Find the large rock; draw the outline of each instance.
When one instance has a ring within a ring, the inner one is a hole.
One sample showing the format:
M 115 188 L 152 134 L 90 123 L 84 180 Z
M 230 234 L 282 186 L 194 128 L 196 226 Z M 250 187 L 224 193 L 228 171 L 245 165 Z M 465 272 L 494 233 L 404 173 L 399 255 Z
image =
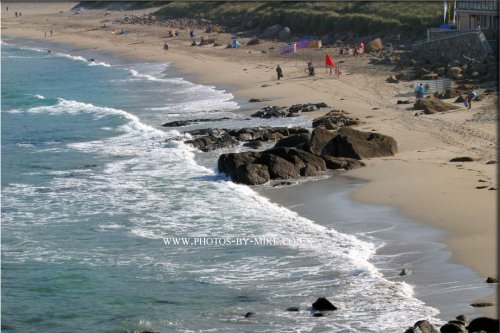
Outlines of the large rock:
M 459 109 L 460 108 L 452 104 L 444 102 L 439 99 L 434 97 L 424 98 L 418 99 L 414 105 L 414 110 L 423 110 L 425 114 L 434 114 L 434 113 L 447 111 Z
M 309 133 L 302 133 L 300 134 L 292 135 L 278 141 L 275 145 L 275 147 L 296 147 L 300 145 L 308 144 L 310 142 L 311 138 L 311 134 Z
M 313 119 L 312 124 L 313 129 L 317 127 L 322 127 L 328 130 L 332 130 L 337 129 L 344 126 L 351 126 L 356 125 L 359 123 L 358 119 L 351 118 L 344 115 L 343 111 L 337 110 L 333 110 L 335 111 L 331 111 L 323 116 Z
M 235 182 L 250 185 L 258 185 L 266 183 L 270 180 L 270 176 L 269 171 L 267 166 L 260 164 L 244 164 L 236 169 L 235 175 L 231 178 Z
M 369 42 L 365 45 L 365 51 L 367 52 L 371 52 L 381 50 L 383 46 L 382 42 L 380 38 L 377 38 Z
M 322 297 L 320 298 L 319 298 L 312 304 L 312 308 L 315 310 L 320 311 L 332 311 L 337 310 L 337 307 L 335 306 L 329 301 L 326 298 Z
M 257 159 L 253 162 L 257 164 L 267 165 L 271 179 L 283 179 L 298 178 L 299 174 L 294 165 L 290 162 L 278 156 L 269 154 L 262 154 Z
M 238 141 L 236 140 L 227 133 L 225 133 L 219 137 L 207 136 L 200 137 L 192 140 L 185 141 L 186 144 L 189 144 L 196 148 L 206 152 L 218 149 L 233 147 L 238 144 Z
M 284 112 L 285 107 L 271 106 L 267 106 L 256 112 L 252 114 L 251 113 L 251 117 L 267 118 L 269 118 L 290 117 L 289 112 L 285 111 Z
M 359 160 L 350 158 L 340 157 L 334 157 L 326 155 L 323 155 L 322 158 L 325 161 L 327 169 L 335 170 L 339 169 L 343 169 L 348 170 L 360 168 L 365 166 L 367 165 L 363 162 Z
M 319 156 L 326 154 L 330 149 L 333 144 L 329 144 L 337 134 L 321 128 L 316 128 L 312 131 L 310 143 L 308 149 L 312 154 Z
M 458 67 L 450 67 L 448 70 L 448 76 L 453 79 L 459 79 L 461 76 L 462 72 L 462 68 Z
M 499 332 L 499 320 L 486 317 L 480 317 L 475 319 L 470 322 L 467 328 L 469 332 L 475 332 L 484 331 L 488 333 Z
M 256 45 L 261 44 L 261 42 L 258 38 L 255 38 L 251 39 L 249 42 L 248 40 L 247 46 Z
M 276 24 L 277 25 L 270 26 L 264 31 L 263 36 L 265 38 L 273 38 L 277 37 L 279 33 L 283 28 L 283 26 Z
M 413 327 L 416 333 L 418 332 L 421 333 L 439 333 L 439 331 L 431 324 L 426 320 L 422 320 L 416 322 Z
M 243 165 L 250 164 L 258 157 L 260 156 L 260 153 L 254 152 L 244 152 L 240 153 L 229 153 L 220 155 L 218 161 L 218 168 L 219 172 L 225 173 L 233 179 L 236 173 L 236 169 Z
M 280 157 L 288 161 L 293 164 L 297 172 L 302 176 L 315 176 L 326 170 L 326 165 L 325 161 L 321 158 L 310 153 L 302 150 L 289 148 L 273 148 L 262 153 L 265 154 L 272 154 Z
M 357 159 L 388 156 L 394 156 L 397 152 L 397 142 L 391 137 L 376 133 L 359 131 L 348 127 L 343 127 L 336 131 L 330 132 L 319 128 L 315 128 L 312 133 L 311 140 L 309 147 L 309 151 L 314 154 L 319 156 L 324 155 L 329 155 L 335 157 L 347 157 Z
M 291 32 L 290 28 L 286 27 L 285 27 L 279 32 L 278 37 L 278 39 L 281 41 L 288 41 L 291 37 Z
M 463 333 L 467 332 L 465 328 L 465 326 L 454 323 L 447 323 L 440 328 L 440 332 L 443 333 Z

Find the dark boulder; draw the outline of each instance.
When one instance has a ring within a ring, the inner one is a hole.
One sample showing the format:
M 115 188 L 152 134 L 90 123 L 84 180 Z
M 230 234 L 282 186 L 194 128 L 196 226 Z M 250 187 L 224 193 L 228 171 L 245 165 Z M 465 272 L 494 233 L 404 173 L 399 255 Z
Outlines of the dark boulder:
M 458 333 L 467 332 L 465 328 L 465 326 L 456 324 L 454 323 L 447 323 L 440 328 L 440 332 L 443 333 Z
M 252 140 L 243 144 L 243 146 L 249 147 L 255 149 L 261 148 L 263 146 L 262 141 L 258 140 Z
M 265 107 L 253 114 L 251 114 L 251 117 L 266 118 L 266 119 L 271 118 L 289 117 L 289 112 L 285 111 L 284 112 L 285 107 L 272 106 L 269 106 Z
M 295 168 L 294 164 L 278 156 L 269 154 L 262 154 L 256 159 L 255 159 L 254 163 L 264 165 L 268 167 L 269 173 L 271 179 L 281 179 L 298 178 L 299 174 Z
M 348 127 L 343 127 L 335 131 L 331 132 L 319 128 L 315 128 L 312 133 L 311 140 L 309 147 L 309 151 L 314 154 L 319 156 L 324 155 L 329 155 L 335 157 L 346 157 L 358 159 L 375 157 L 392 156 L 397 153 L 397 143 L 392 137 L 376 133 L 359 131 Z
M 292 135 L 278 141 L 275 145 L 275 147 L 296 147 L 300 145 L 307 144 L 309 144 L 309 142 L 311 138 L 311 134 L 309 133 L 302 133 L 300 134 Z
M 338 157 L 348 157 L 358 159 L 375 157 L 392 156 L 397 153 L 397 143 L 394 138 L 377 133 L 365 132 L 360 131 L 347 127 L 343 127 L 338 130 L 334 139 L 332 140 L 334 145 L 334 154 L 329 154 Z
M 319 127 L 323 127 L 328 130 L 333 130 L 345 126 L 351 126 L 359 124 L 359 119 L 350 118 L 345 115 L 344 111 L 340 110 L 333 110 L 322 116 L 317 118 L 313 119 L 312 126 L 314 128 Z
M 315 155 L 320 156 L 326 154 L 334 148 L 334 144 L 330 142 L 336 137 L 336 133 L 320 128 L 316 128 L 312 131 L 310 143 L 308 148 L 309 152 L 313 153 Z
M 285 310 L 291 312 L 296 312 L 300 311 L 300 308 L 298 307 L 290 307 Z
M 456 319 L 463 322 L 467 325 L 470 321 L 469 317 L 466 315 L 460 315 L 456 317 Z
M 235 175 L 236 169 L 241 166 L 246 164 L 250 164 L 261 154 L 256 152 L 244 152 L 240 153 L 233 153 L 223 154 L 219 156 L 218 163 L 218 168 L 219 172 L 225 173 L 233 179 Z
M 293 105 L 287 110 L 292 113 L 310 112 L 318 110 L 322 108 L 325 108 L 329 106 L 325 103 L 321 102 L 322 103 L 313 103 L 299 104 Z
M 213 122 L 232 119 L 228 117 L 222 117 L 224 118 L 209 119 L 211 118 L 199 119 L 187 120 L 183 120 L 168 122 L 162 125 L 164 127 L 178 127 L 185 126 L 202 122 Z
M 422 321 L 417 321 L 414 325 L 414 330 L 415 328 L 416 332 L 427 333 L 439 333 L 439 331 L 431 324 L 429 322 L 425 320 L 420 320 Z
M 470 157 L 464 156 L 466 157 L 458 157 L 450 159 L 449 162 L 470 162 L 474 161 L 474 159 Z
M 265 154 L 272 154 L 280 157 L 288 161 L 293 164 L 297 172 L 302 176 L 315 176 L 326 170 L 326 165 L 323 159 L 308 152 L 301 150 L 290 148 L 273 148 L 262 153 Z
M 246 164 L 241 166 L 236 169 L 235 176 L 231 179 L 235 182 L 250 185 L 258 185 L 266 183 L 270 180 L 270 176 L 269 171 L 267 166 L 259 164 Z
M 486 279 L 486 283 L 498 283 L 498 279 L 497 278 L 489 277 Z
M 318 312 L 316 313 L 315 313 L 311 316 L 316 317 L 324 317 L 324 314 L 319 312 Z
M 473 307 L 487 307 L 492 306 L 495 304 L 488 302 L 477 302 L 479 303 L 475 303 L 469 304 Z
M 343 169 L 348 170 L 360 168 L 365 166 L 367 165 L 363 162 L 359 160 L 350 158 L 338 157 L 334 157 L 327 155 L 323 155 L 322 157 L 326 164 L 327 169 L 335 170 L 339 169 Z
M 254 316 L 254 313 L 252 312 L 247 312 L 244 316 L 245 318 L 249 318 Z
M 335 306 L 329 301 L 326 298 L 322 297 L 320 298 L 319 298 L 312 304 L 312 308 L 315 310 L 320 311 L 332 311 L 337 310 L 337 307 Z
M 190 140 L 184 142 L 191 145 L 195 148 L 199 149 L 205 152 L 223 148 L 233 147 L 237 145 L 238 141 L 232 138 L 229 134 L 225 133 L 220 136 L 221 137 L 205 136 L 201 137 Z
M 492 333 L 500 331 L 499 330 L 499 320 L 486 317 L 480 317 L 471 321 L 467 328 L 469 332 L 475 332 L 484 331 L 488 333 Z

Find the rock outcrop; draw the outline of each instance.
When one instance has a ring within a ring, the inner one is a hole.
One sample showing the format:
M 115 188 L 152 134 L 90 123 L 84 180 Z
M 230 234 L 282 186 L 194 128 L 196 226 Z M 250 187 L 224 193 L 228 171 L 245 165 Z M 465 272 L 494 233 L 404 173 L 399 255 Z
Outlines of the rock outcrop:
M 414 110 L 423 110 L 425 114 L 432 114 L 446 111 L 455 110 L 461 108 L 452 104 L 446 103 L 435 97 L 431 97 L 427 98 L 422 98 L 418 99 L 414 105 Z
M 228 175 L 233 181 L 250 185 L 256 185 L 265 183 L 270 179 L 285 179 L 296 178 L 300 176 L 316 176 L 329 169 L 344 169 L 348 170 L 365 166 L 365 164 L 359 160 L 363 158 L 386 156 L 391 156 L 397 153 L 397 142 L 391 137 L 376 133 L 364 132 L 346 127 L 333 131 L 329 131 L 319 128 L 314 129 L 311 134 L 307 133 L 298 133 L 278 141 L 274 148 L 259 152 L 248 152 L 224 154 L 219 157 L 218 164 L 219 171 Z M 248 164 L 257 164 L 259 167 L 249 167 Z M 269 179 L 262 167 L 267 168 Z M 245 172 L 250 174 L 244 176 Z

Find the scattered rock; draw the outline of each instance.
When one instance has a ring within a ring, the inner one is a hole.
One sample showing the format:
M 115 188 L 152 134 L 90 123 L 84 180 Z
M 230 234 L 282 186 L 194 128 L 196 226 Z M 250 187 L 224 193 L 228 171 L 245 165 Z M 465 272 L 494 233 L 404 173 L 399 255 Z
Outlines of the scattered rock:
M 401 81 L 397 79 L 395 75 L 392 75 L 390 76 L 385 80 L 389 83 L 398 83 Z
M 286 27 L 285 27 L 279 32 L 278 37 L 278 39 L 281 41 L 285 41 L 289 40 L 291 36 L 291 32 L 290 28 Z
M 251 117 L 266 118 L 266 119 L 271 118 L 289 117 L 288 116 L 289 113 L 286 111 L 284 111 L 285 107 L 272 106 L 268 106 L 263 108 L 255 113 L 251 115 Z
M 411 270 L 407 268 L 403 268 L 399 274 L 401 276 L 408 276 L 412 274 L 412 271 Z
M 315 310 L 320 311 L 332 311 L 337 310 L 337 306 L 336 308 L 330 301 L 329 302 L 326 298 L 322 297 L 320 298 L 319 298 L 312 304 L 312 308 Z
M 428 333 L 439 333 L 439 331 L 431 324 L 426 320 L 420 320 L 422 321 L 417 321 L 414 325 L 415 332 Z
M 251 103 L 260 102 L 269 101 L 269 99 L 261 99 L 253 98 L 248 101 Z
M 489 187 L 487 186 L 477 186 L 476 189 L 483 189 Z
M 334 157 L 327 155 L 323 155 L 322 157 L 325 161 L 327 170 L 328 169 L 334 170 L 341 169 L 350 170 L 360 168 L 365 166 L 367 165 L 363 162 L 359 160 L 351 158 L 339 157 Z
M 497 278 L 489 277 L 486 279 L 486 283 L 498 283 L 498 279 Z
M 369 53 L 370 52 L 381 50 L 383 46 L 382 41 L 380 38 L 377 38 L 369 42 L 365 45 L 365 51 Z
M 456 333 L 467 332 L 465 328 L 465 326 L 452 323 L 449 322 L 441 327 L 440 330 L 441 333 Z
M 456 317 L 456 319 L 461 321 L 465 323 L 467 325 L 470 321 L 469 317 L 466 315 L 460 315 Z
M 210 119 L 201 119 L 187 120 L 183 120 L 168 122 L 162 125 L 164 127 L 176 127 L 187 126 L 192 124 L 196 124 L 202 122 L 212 122 L 226 120 L 232 119 L 228 117 L 222 117 L 224 118 Z
M 460 109 L 457 106 L 444 102 L 439 99 L 434 97 L 428 98 L 419 98 L 414 105 L 414 110 L 423 110 L 425 114 L 433 114 L 438 112 L 442 112 L 446 111 Z
M 277 25 L 270 26 L 264 30 L 263 37 L 266 38 L 275 38 L 283 28 L 283 26 L 276 24 Z
M 324 317 L 324 314 L 319 312 L 318 312 L 316 313 L 315 313 L 311 316 L 316 317 Z
M 273 185 L 273 187 L 286 186 L 292 185 L 295 183 L 287 181 L 285 182 L 280 182 Z M 287 310 L 290 311 L 294 311 L 292 310 Z
M 486 317 L 480 317 L 471 321 L 467 328 L 469 332 L 473 332 L 484 331 L 488 333 L 498 332 L 499 330 L 499 320 Z
M 247 312 L 244 316 L 245 318 L 249 318 L 254 316 L 254 313 L 252 312 Z
M 453 158 L 448 161 L 450 162 L 470 162 L 474 161 L 474 159 L 470 157 L 455 157 L 457 158 Z
M 399 100 L 398 99 L 397 104 L 410 104 L 413 103 L 409 100 Z
M 300 310 L 300 308 L 298 307 L 290 307 L 286 309 L 286 311 L 295 312 L 301 311 Z
M 469 304 L 473 307 L 487 307 L 495 305 L 493 303 L 485 302 L 478 302 L 480 303 L 475 303 Z
M 497 162 L 493 160 L 489 160 L 491 161 L 486 162 L 487 165 L 496 164 Z
M 262 141 L 258 140 L 252 140 L 244 143 L 243 146 L 249 147 L 255 149 L 261 148 L 263 145 Z

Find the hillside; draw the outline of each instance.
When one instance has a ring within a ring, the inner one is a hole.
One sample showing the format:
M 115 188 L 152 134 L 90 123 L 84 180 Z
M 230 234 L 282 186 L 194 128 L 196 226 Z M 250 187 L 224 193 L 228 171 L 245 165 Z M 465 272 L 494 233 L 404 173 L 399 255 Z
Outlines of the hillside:
M 234 31 L 257 30 L 263 31 L 266 27 L 277 24 L 289 27 L 294 35 L 331 35 L 346 33 L 356 36 L 401 34 L 410 39 L 423 38 L 427 28 L 439 26 L 442 19 L 442 4 L 438 2 L 413 2 L 401 1 L 397 2 L 377 1 L 370 2 L 362 1 L 312 2 L 251 2 L 243 1 L 221 2 L 157 2 L 153 1 L 139 2 L 127 2 L 96 1 L 81 3 L 85 8 L 90 9 L 100 8 L 129 10 L 163 6 L 153 15 L 166 19 L 180 18 L 205 19 L 227 27 Z

